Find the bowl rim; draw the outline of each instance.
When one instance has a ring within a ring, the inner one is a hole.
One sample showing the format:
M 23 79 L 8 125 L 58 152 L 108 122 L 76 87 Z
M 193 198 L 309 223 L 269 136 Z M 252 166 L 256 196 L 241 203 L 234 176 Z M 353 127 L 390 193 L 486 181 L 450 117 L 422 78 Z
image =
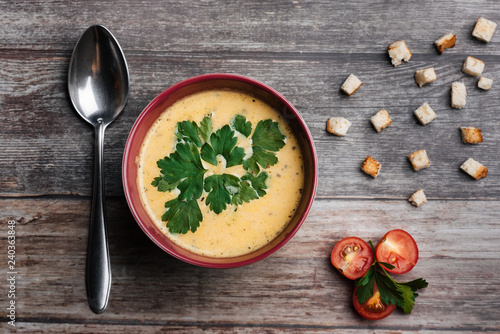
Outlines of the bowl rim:
M 127 138 L 124 150 L 122 164 L 122 182 L 127 204 L 135 220 L 145 234 L 158 246 L 167 253 L 176 258 L 185 262 L 198 266 L 212 268 L 233 268 L 248 265 L 261 260 L 271 255 L 282 247 L 295 235 L 302 225 L 306 218 L 312 206 L 316 194 L 318 178 L 318 163 L 316 150 L 314 144 L 313 138 L 304 120 L 296 108 L 281 94 L 273 88 L 259 81 L 242 75 L 221 73 L 208 74 L 200 75 L 186 79 L 175 84 L 166 89 L 154 98 L 143 110 L 135 121 L 131 129 Z M 241 261 L 222 263 L 214 263 L 197 260 L 179 253 L 163 244 L 154 234 L 152 234 L 142 220 L 133 203 L 132 204 L 130 181 L 127 177 L 128 173 L 127 161 L 131 158 L 135 160 L 135 157 L 131 157 L 131 143 L 145 117 L 150 112 L 167 97 L 177 91 L 187 86 L 197 83 L 211 80 L 230 80 L 242 82 L 259 88 L 270 93 L 277 98 L 295 115 L 300 127 L 304 132 L 307 141 L 307 145 L 311 152 L 313 169 L 312 174 L 313 183 L 311 187 L 311 194 L 308 199 L 304 209 L 297 223 L 286 237 L 273 247 L 263 253 L 251 258 Z

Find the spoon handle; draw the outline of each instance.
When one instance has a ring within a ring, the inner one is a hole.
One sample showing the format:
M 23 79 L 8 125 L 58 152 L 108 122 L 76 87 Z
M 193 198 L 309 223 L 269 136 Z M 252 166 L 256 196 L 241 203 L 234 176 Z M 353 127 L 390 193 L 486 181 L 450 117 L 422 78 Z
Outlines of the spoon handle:
M 105 214 L 104 167 L 104 159 L 103 155 L 104 147 L 104 133 L 106 125 L 100 120 L 95 127 L 95 156 L 94 179 L 91 218 L 88 240 L 88 244 L 86 268 L 86 283 L 88 303 L 91 309 L 94 313 L 101 313 L 106 309 L 109 296 L 111 280 L 111 273 L 106 221 Z

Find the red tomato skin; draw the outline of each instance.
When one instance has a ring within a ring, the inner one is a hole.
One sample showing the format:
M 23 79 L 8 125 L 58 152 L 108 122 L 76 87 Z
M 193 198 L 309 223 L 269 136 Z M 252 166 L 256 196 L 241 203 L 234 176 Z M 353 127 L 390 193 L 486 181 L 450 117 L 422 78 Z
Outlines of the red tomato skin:
M 392 304 L 386 305 L 380 300 L 381 305 L 383 306 L 383 310 L 379 312 L 373 312 L 366 308 L 369 300 L 363 304 L 360 304 L 356 295 L 356 293 L 359 287 L 355 287 L 353 294 L 353 303 L 354 307 L 359 314 L 366 319 L 371 320 L 380 320 L 388 316 L 395 310 L 396 306 Z M 374 283 L 374 294 L 379 292 L 376 283 Z
M 374 257 L 370 246 L 363 240 L 357 237 L 347 237 L 338 242 L 334 247 L 331 254 L 331 261 L 334 267 L 338 269 L 344 276 L 352 280 L 354 280 L 365 275 L 369 269 L 373 262 Z M 342 253 L 346 251 L 347 247 L 354 249 L 355 246 L 359 247 L 359 252 L 353 255 L 353 261 L 345 267 L 346 263 L 345 259 L 342 257 Z
M 419 257 L 419 253 L 417 245 L 412 236 L 407 232 L 401 229 L 395 229 L 386 233 L 376 246 L 376 259 L 380 262 L 385 262 L 393 265 L 396 267 L 392 269 L 384 268 L 389 272 L 395 274 L 403 274 L 409 272 L 416 264 Z M 394 249 L 394 253 L 387 245 L 387 239 L 393 244 L 400 246 Z M 395 258 L 395 262 L 391 261 Z

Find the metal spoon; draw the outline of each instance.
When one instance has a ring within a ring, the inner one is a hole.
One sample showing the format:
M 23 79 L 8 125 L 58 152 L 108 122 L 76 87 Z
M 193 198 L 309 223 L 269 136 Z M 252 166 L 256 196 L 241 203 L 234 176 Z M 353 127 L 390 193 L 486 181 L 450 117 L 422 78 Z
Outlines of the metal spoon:
M 111 282 L 111 274 L 105 210 L 104 171 L 103 165 L 104 133 L 106 128 L 122 111 L 127 101 L 129 92 L 129 73 L 125 57 L 120 46 L 115 38 L 108 29 L 100 25 L 96 25 L 88 28 L 79 39 L 72 54 L 68 74 L 68 86 L 70 98 L 74 107 L 80 116 L 95 127 L 95 154 L 94 181 L 91 219 L 89 231 L 86 270 L 86 279 L 87 297 L 91 310 L 96 313 L 102 313 L 106 308 L 108 301 Z

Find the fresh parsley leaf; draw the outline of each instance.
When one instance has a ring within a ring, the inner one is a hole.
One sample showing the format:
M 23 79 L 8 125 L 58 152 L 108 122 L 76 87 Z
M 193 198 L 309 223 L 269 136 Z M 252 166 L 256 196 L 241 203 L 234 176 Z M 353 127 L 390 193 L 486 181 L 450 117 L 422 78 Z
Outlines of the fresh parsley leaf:
M 256 191 L 248 182 L 244 181 L 240 183 L 239 191 L 233 195 L 231 202 L 231 204 L 233 204 L 237 206 L 243 204 L 244 202 L 248 203 L 252 200 L 260 198 Z
M 395 267 L 395 266 L 390 264 L 386 262 L 380 262 L 378 261 L 376 262 L 384 266 L 385 268 L 390 269 L 394 269 Z
M 239 179 L 233 175 L 227 174 L 217 175 L 219 174 L 213 174 L 205 179 L 205 183 L 204 188 L 209 193 L 206 199 L 206 204 L 210 206 L 210 210 L 214 211 L 217 214 L 221 213 L 222 211 L 226 209 L 227 205 L 231 203 L 231 195 L 229 191 L 228 192 L 228 187 L 239 187 Z
M 177 130 L 176 134 L 179 140 L 183 140 L 187 143 L 194 143 L 196 146 L 201 147 L 201 141 L 199 137 L 198 130 L 198 125 L 194 122 L 185 121 L 177 123 Z
M 251 175 L 253 174 L 248 173 L 242 177 L 242 180 L 249 181 L 251 184 L 252 188 L 254 188 L 258 195 L 260 197 L 264 196 L 266 193 L 265 189 L 267 189 L 266 181 L 268 177 L 268 173 L 266 172 L 262 172 L 256 176 Z
M 158 191 L 163 192 L 171 191 L 175 189 L 178 185 L 181 182 L 179 181 L 175 181 L 177 182 L 170 183 L 163 177 L 156 177 L 152 183 L 150 184 L 153 185 L 155 187 L 157 187 Z
M 257 125 L 254 133 L 252 137 L 252 144 L 267 150 L 276 152 L 280 150 L 285 144 L 284 140 L 285 136 L 281 132 L 278 123 L 270 119 L 263 121 L 259 121 Z
M 416 291 L 419 289 L 425 288 L 428 286 L 428 282 L 425 280 L 421 278 L 408 282 L 404 283 L 400 283 L 398 284 L 404 285 L 410 287 L 412 291 Z
M 247 137 L 249 136 L 252 130 L 252 127 L 251 122 L 247 121 L 245 116 L 244 116 L 238 114 L 233 118 L 232 123 L 232 127 L 237 131 Z
M 177 186 L 180 191 L 179 200 L 188 200 L 197 199 L 201 196 L 203 188 L 203 178 L 206 171 L 203 167 L 198 149 L 193 143 L 178 143 L 176 147 L 176 151 L 163 159 L 158 160 L 157 164 L 161 171 L 162 177 L 170 184 L 181 181 Z
M 404 305 L 399 292 L 398 293 L 397 288 L 391 278 L 377 270 L 375 276 L 377 286 L 379 291 L 381 300 L 387 305 L 391 304 L 400 306 L 402 309 Z
M 358 300 L 361 304 L 365 303 L 367 300 L 373 296 L 374 285 L 375 279 L 375 267 L 372 265 L 367 273 L 363 277 L 359 278 L 355 281 L 355 285 L 359 287 L 356 293 Z
M 163 214 L 162 219 L 163 221 L 167 221 L 167 225 L 166 225 L 171 233 L 180 233 L 185 234 L 190 230 L 191 232 L 195 232 L 199 226 L 203 218 L 197 200 L 182 201 L 177 198 L 169 201 L 165 203 L 165 206 L 168 210 Z
M 252 156 L 247 159 L 243 162 L 243 166 L 247 171 L 255 173 L 259 173 L 260 169 L 259 165 L 265 169 L 276 164 L 278 160 L 275 154 L 272 152 L 267 151 L 257 146 L 252 146 L 253 151 Z
M 244 149 L 236 146 L 237 142 L 234 131 L 227 125 L 226 125 L 211 135 L 210 140 L 213 149 L 216 155 L 221 155 L 225 158 L 226 162 L 226 167 L 230 167 L 238 165 L 243 163 L 243 158 L 245 155 Z
M 212 122 L 210 117 L 207 116 L 203 118 L 203 119 L 200 123 L 200 125 L 198 129 L 200 134 L 205 141 L 206 142 L 208 143 L 210 140 L 210 136 L 212 132 Z
M 396 281 L 391 277 L 390 277 L 386 271 L 382 267 L 383 274 L 381 273 L 387 280 L 386 284 L 390 286 L 392 285 L 392 289 L 391 293 L 395 295 L 394 290 L 397 291 L 398 298 L 396 298 L 396 303 L 392 303 L 397 305 L 402 308 L 405 313 L 410 314 L 414 306 L 416 297 L 419 295 L 414 292 L 419 289 L 427 287 L 428 283 L 424 280 L 420 278 L 406 283 L 401 283 Z M 381 299 L 382 297 L 382 291 L 381 293 Z
M 245 157 L 245 153 L 244 149 L 240 147 L 236 147 L 236 148 L 232 150 L 229 156 L 227 157 L 226 162 L 226 167 L 230 167 L 242 164 L 243 162 L 243 158 Z
M 247 159 L 243 162 L 243 167 L 248 171 L 254 173 L 258 173 L 261 167 L 265 169 L 276 164 L 278 160 L 274 152 L 279 151 L 285 144 L 284 138 L 286 138 L 279 129 L 278 123 L 270 119 L 263 121 L 259 121 L 252 136 L 252 149 L 253 151 L 252 156 Z
M 398 304 L 399 308 L 400 306 L 406 314 L 410 314 L 412 310 L 415 303 L 415 299 L 418 295 L 414 294 L 414 292 L 407 286 L 399 284 L 396 284 L 396 288 L 397 290 L 400 294 L 403 300 L 402 305 Z
M 204 143 L 201 149 L 201 158 L 205 161 L 215 166 L 217 165 L 217 156 L 211 145 L 207 143 Z

